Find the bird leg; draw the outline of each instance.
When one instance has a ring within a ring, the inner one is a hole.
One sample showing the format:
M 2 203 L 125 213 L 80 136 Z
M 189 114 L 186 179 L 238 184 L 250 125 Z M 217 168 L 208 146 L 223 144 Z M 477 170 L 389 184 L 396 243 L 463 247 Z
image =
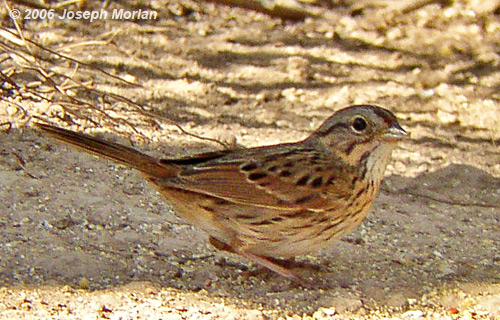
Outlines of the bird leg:
M 303 286 L 307 286 L 308 282 L 298 276 L 293 272 L 278 264 L 264 257 L 259 256 L 245 250 L 238 250 L 227 244 L 215 238 L 210 236 L 209 241 L 213 246 L 219 250 L 225 251 L 238 254 L 257 264 L 258 264 L 278 274 L 287 278 L 293 282 Z

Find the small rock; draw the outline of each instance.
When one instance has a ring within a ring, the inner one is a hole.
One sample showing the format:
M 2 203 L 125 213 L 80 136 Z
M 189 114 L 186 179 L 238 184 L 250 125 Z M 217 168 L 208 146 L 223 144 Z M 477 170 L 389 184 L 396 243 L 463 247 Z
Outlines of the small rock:
M 323 313 L 325 309 L 326 310 L 333 310 L 339 313 L 350 312 L 354 312 L 363 307 L 363 303 L 360 299 L 348 297 L 325 297 L 321 299 L 320 303 L 324 308 Z
M 484 310 L 491 314 L 493 317 L 498 316 L 500 316 L 500 294 L 495 294 L 497 295 L 487 296 L 481 297 L 478 302 L 479 306 Z
M 413 311 L 408 311 L 403 314 L 403 318 L 417 318 L 424 317 L 425 315 L 423 311 L 417 310 L 411 310 Z

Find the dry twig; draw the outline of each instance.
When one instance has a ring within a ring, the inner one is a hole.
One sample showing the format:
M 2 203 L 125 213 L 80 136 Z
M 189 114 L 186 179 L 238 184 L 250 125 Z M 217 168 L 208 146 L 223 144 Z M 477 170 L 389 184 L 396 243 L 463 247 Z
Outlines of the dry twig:
M 0 47 L 4 53 L 0 55 L 0 89 L 3 93 L 0 97 L 1 101 L 17 110 L 15 114 L 21 119 L 34 118 L 45 121 L 44 117 L 29 114 L 19 101 L 36 103 L 45 105 L 46 110 L 45 114 L 53 118 L 57 118 L 68 123 L 75 124 L 83 120 L 96 126 L 109 124 L 113 127 L 125 125 L 137 134 L 144 137 L 127 118 L 109 115 L 116 104 L 124 104 L 137 118 L 159 128 L 159 122 L 174 126 L 184 134 L 203 140 L 217 143 L 226 148 L 226 144 L 215 139 L 207 138 L 188 132 L 172 120 L 149 112 L 146 108 L 123 96 L 97 89 L 90 81 L 79 81 L 76 76 L 82 69 L 100 72 L 108 78 L 128 86 L 141 86 L 109 73 L 103 69 L 76 59 L 40 44 L 25 37 L 21 26 L 14 20 L 16 32 L 0 26 Z M 74 65 L 70 73 L 55 71 L 53 57 L 68 61 Z M 100 105 L 95 102 L 96 97 L 101 101 Z M 87 42 L 73 45 L 88 45 Z

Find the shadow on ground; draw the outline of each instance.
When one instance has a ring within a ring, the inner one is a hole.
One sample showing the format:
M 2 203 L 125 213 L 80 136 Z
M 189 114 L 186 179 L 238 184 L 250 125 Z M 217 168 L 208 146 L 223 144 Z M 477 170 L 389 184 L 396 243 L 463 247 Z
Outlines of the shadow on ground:
M 0 160 L 0 238 L 0 263 L 1 285 L 9 287 L 51 285 L 89 288 L 90 290 L 115 289 L 131 282 L 150 282 L 153 286 L 178 289 L 182 292 L 197 292 L 210 297 L 227 298 L 237 304 L 261 305 L 265 308 L 280 307 L 295 313 L 312 312 L 320 307 L 335 307 L 337 311 L 353 311 L 381 306 L 405 310 L 410 303 L 434 292 L 454 292 L 442 295 L 437 304 L 459 306 L 461 301 L 455 290 L 470 292 L 483 289 L 499 295 L 500 267 L 499 240 L 500 216 L 500 180 L 478 169 L 464 165 L 453 165 L 413 178 L 392 176 L 387 179 L 374 209 L 360 228 L 341 241 L 314 256 L 298 258 L 307 265 L 295 271 L 314 282 L 312 288 L 297 288 L 274 274 L 259 271 L 256 267 L 236 257 L 215 251 L 206 244 L 205 235 L 186 224 L 174 215 L 167 204 L 133 171 L 62 146 L 28 129 L 24 134 L 17 131 L 2 135 L 3 154 Z

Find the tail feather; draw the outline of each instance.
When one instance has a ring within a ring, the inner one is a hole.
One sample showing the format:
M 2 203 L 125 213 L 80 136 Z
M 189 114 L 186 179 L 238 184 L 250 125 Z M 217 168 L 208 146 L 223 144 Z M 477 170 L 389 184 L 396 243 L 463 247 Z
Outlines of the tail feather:
M 157 177 L 169 177 L 173 176 L 175 171 L 174 167 L 170 166 L 161 165 L 157 158 L 152 157 L 136 150 L 119 144 L 106 141 L 84 134 L 71 131 L 46 124 L 36 123 L 35 125 L 42 131 L 58 140 L 89 153 L 115 161 L 134 168 L 147 175 Z

